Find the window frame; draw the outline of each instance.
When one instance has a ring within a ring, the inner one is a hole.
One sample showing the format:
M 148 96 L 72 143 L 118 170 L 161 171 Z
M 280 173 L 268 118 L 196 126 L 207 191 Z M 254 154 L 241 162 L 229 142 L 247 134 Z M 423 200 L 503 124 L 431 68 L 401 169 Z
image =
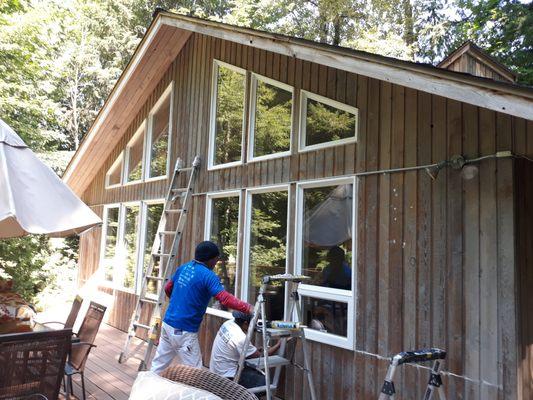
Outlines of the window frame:
M 118 246 L 119 242 L 119 238 L 121 226 L 121 214 L 122 212 L 120 203 L 112 203 L 108 204 L 105 204 L 103 210 L 103 219 L 101 239 L 100 247 L 99 268 L 102 272 L 102 286 L 113 287 L 115 280 L 115 270 L 113 267 L 113 280 L 109 281 L 105 279 L 105 275 L 104 264 L 105 260 L 112 260 L 117 257 Z M 117 238 L 115 246 L 115 255 L 113 259 L 105 259 L 105 251 L 107 238 L 108 218 L 109 209 L 113 208 L 118 208 L 117 229 Z
M 305 152 L 325 148 L 338 146 L 353 143 L 357 143 L 359 133 L 359 110 L 355 107 L 302 89 L 300 92 L 300 109 L 299 122 L 300 126 L 299 143 L 299 152 Z M 355 115 L 355 119 L 354 136 L 342 139 L 311 145 L 306 145 L 306 138 L 307 126 L 306 122 L 307 116 L 307 99 L 311 99 L 338 109 Z
M 242 194 L 242 190 L 223 190 L 225 191 L 212 192 L 206 193 L 205 227 L 204 225 L 204 240 L 210 240 L 211 229 L 212 223 L 211 225 L 212 201 L 215 199 L 233 197 L 237 197 L 239 202 L 238 224 L 237 245 L 237 252 L 236 257 L 237 261 L 236 272 L 236 276 L 239 277 L 239 265 L 240 253 L 242 238 L 240 232 L 242 220 L 242 212 L 241 208 Z M 233 318 L 231 312 L 208 307 L 206 313 L 227 319 Z M 241 283 L 242 277 L 241 280 L 236 279 L 235 286 L 235 291 L 234 295 L 238 298 L 242 287 Z
M 114 188 L 121 187 L 123 183 L 123 177 L 125 169 L 124 166 L 125 152 L 123 149 L 107 171 L 105 177 L 105 181 L 104 185 L 105 189 L 110 189 Z M 120 164 L 120 176 L 119 183 L 115 184 L 109 184 L 110 172 L 117 164 Z
M 298 291 L 301 296 L 324 300 L 328 300 L 345 303 L 347 304 L 347 336 L 345 337 L 329 333 L 322 332 L 305 327 L 305 334 L 308 339 L 327 344 L 351 350 L 355 349 L 355 331 L 356 327 L 355 312 L 355 303 L 357 296 L 357 218 L 358 220 L 356 202 L 358 190 L 358 178 L 354 176 L 347 177 L 327 178 L 296 183 L 296 191 L 294 256 L 295 274 L 302 274 L 303 228 L 304 211 L 303 204 L 304 199 L 303 195 L 305 189 L 318 188 L 343 184 L 353 184 L 353 190 L 352 213 L 353 217 L 352 224 L 352 283 L 351 290 L 339 289 L 300 283 Z M 300 307 L 302 307 L 302 301 L 300 301 Z
M 174 86 L 172 81 L 160 96 L 154 105 L 143 123 L 146 123 L 145 138 L 145 153 L 143 159 L 143 182 L 147 182 L 163 180 L 168 178 L 169 174 L 172 143 L 172 129 L 174 121 L 173 111 L 174 97 Z M 167 154 L 165 174 L 160 176 L 150 177 L 151 152 L 153 141 L 153 124 L 154 116 L 160 109 L 168 96 L 169 98 L 169 120 L 168 137 Z
M 251 73 L 250 88 L 250 98 L 248 116 L 249 114 L 248 136 L 247 162 L 256 162 L 288 156 L 292 154 L 292 139 L 294 128 L 295 102 L 296 99 L 294 87 L 284 83 L 264 76 L 256 73 Z M 258 81 L 260 81 L 291 93 L 291 111 L 290 124 L 289 145 L 289 149 L 285 151 L 259 156 L 254 155 L 255 126 L 257 97 L 257 87 Z
M 247 108 L 246 106 L 249 87 L 248 82 L 248 74 L 247 70 L 224 62 L 217 59 L 213 59 L 211 83 L 211 98 L 210 105 L 209 128 L 209 132 L 207 166 L 207 171 L 227 168 L 244 164 L 244 159 L 243 154 L 245 150 L 245 139 L 247 135 Z M 245 84 L 244 87 L 243 112 L 243 117 L 241 141 L 241 152 L 239 160 L 221 164 L 214 164 L 215 159 L 216 127 L 216 117 L 218 89 L 218 71 L 220 66 L 230 69 L 243 75 Z
M 123 151 L 123 161 L 122 186 L 138 184 L 143 182 L 146 170 L 145 169 L 146 143 L 147 138 L 146 133 L 146 121 L 143 121 L 129 141 Z M 129 167 L 129 152 L 132 147 L 131 143 L 135 141 L 140 135 L 143 135 L 142 158 L 140 162 L 142 170 L 141 171 L 141 178 L 133 181 L 128 181 Z
M 148 212 L 148 206 L 153 205 L 161 204 L 164 208 L 165 198 L 157 198 L 155 199 L 150 199 L 141 201 L 141 220 L 140 225 L 138 261 L 137 265 L 136 288 L 135 293 L 139 295 L 143 284 L 144 272 L 143 273 L 144 265 L 144 251 L 146 244 L 146 227 Z M 145 293 L 147 298 L 157 298 L 157 296 L 149 293 Z
M 244 236 L 241 285 L 240 298 L 254 305 L 256 299 L 249 299 L 249 295 L 248 291 L 249 287 L 250 257 L 251 222 L 252 212 L 252 196 L 256 194 L 285 191 L 287 192 L 287 222 L 286 245 L 286 254 L 285 273 L 289 272 L 289 256 L 290 252 L 289 245 L 290 244 L 289 240 L 291 216 L 290 212 L 291 186 L 290 184 L 281 184 L 277 185 L 270 185 L 261 187 L 247 188 L 246 191 L 244 231 Z M 287 287 L 285 284 L 284 293 L 284 299 L 286 304 L 284 306 L 284 315 L 287 316 Z

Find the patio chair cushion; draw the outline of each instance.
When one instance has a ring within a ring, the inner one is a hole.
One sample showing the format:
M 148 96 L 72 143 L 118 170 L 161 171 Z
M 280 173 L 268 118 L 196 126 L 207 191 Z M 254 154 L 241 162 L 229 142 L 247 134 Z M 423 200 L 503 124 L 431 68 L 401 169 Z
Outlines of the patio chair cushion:
M 144 371 L 139 373 L 133 385 L 130 395 L 129 400 L 222 400 L 221 398 L 207 391 L 180 383 L 174 382 L 162 377 L 155 373 L 150 371 Z

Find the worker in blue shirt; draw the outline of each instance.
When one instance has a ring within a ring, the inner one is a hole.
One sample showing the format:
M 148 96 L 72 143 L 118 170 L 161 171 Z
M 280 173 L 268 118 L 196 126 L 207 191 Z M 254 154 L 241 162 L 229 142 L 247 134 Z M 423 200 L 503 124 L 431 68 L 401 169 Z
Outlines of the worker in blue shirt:
M 160 341 L 151 368 L 152 372 L 161 373 L 177 358 L 178 363 L 195 367 L 202 367 L 202 358 L 198 338 L 198 330 L 211 298 L 215 297 L 221 304 L 229 308 L 246 313 L 253 313 L 253 306 L 236 298 L 225 290 L 220 282 L 220 278 L 212 271 L 219 259 L 220 253 L 216 244 L 205 240 L 196 246 L 194 260 L 180 266 L 165 287 L 165 291 L 170 300 L 162 325 Z

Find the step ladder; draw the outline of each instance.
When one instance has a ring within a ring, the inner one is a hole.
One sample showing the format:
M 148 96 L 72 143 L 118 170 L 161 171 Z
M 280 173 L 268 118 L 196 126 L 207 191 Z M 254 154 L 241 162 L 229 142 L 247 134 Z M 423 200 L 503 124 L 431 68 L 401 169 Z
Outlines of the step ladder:
M 446 351 L 436 348 L 401 352 L 392 357 L 380 395 L 378 400 L 393 400 L 396 392 L 393 380 L 397 367 L 407 363 L 417 363 L 430 361 L 434 361 L 433 367 L 431 368 L 430 375 L 427 387 L 422 400 L 428 400 L 432 399 L 434 392 L 438 393 L 440 400 L 446 400 L 445 394 L 442 385 L 442 381 L 440 369 L 442 361 L 446 358 Z
M 152 247 L 150 261 L 145 273 L 143 274 L 141 290 L 131 320 L 125 345 L 119 357 L 118 363 L 124 363 L 131 355 L 130 348 L 133 339 L 140 329 L 148 333 L 146 341 L 147 345 L 139 367 L 139 371 L 147 369 L 149 359 L 160 333 L 162 311 L 165 300 L 164 286 L 173 273 L 178 248 L 186 222 L 189 207 L 192 197 L 193 187 L 200 164 L 200 158 L 196 155 L 191 167 L 183 167 L 181 159 L 177 159 L 172 178 L 165 200 L 164 205 Z M 145 308 L 153 306 L 149 325 L 140 323 L 142 312 Z M 148 283 L 156 281 L 156 294 L 148 295 Z M 189 173 L 186 187 L 178 187 L 183 173 Z M 175 229 L 170 228 L 171 221 L 176 220 L 170 216 L 176 216 L 178 221 Z M 155 276 L 154 269 L 159 263 L 159 273 Z M 171 247 L 167 246 L 171 238 L 172 242 Z
M 262 371 L 265 376 L 265 385 L 246 389 L 253 393 L 261 393 L 266 392 L 267 400 L 271 400 L 278 386 L 282 367 L 293 363 L 284 357 L 287 339 L 291 337 L 299 338 L 302 342 L 304 367 L 293 364 L 303 370 L 307 377 L 311 400 L 316 400 L 314 385 L 306 341 L 301 308 L 299 300 L 298 284 L 311 278 L 302 275 L 282 274 L 263 277 L 254 309 L 255 313 L 250 324 L 240 357 L 237 372 L 234 378 L 234 382 L 238 382 L 245 365 Z M 296 316 L 297 321 L 286 321 L 288 326 L 292 325 L 295 328 L 274 328 L 268 327 L 266 312 L 266 300 L 265 296 L 268 292 L 267 287 L 271 282 L 284 282 L 290 294 L 289 301 L 289 316 Z M 252 359 L 245 358 L 252 336 L 256 331 L 261 333 L 263 344 L 263 356 Z M 282 340 L 278 355 L 268 356 L 268 347 L 269 341 L 274 338 Z M 271 381 L 270 368 L 275 368 L 273 379 Z

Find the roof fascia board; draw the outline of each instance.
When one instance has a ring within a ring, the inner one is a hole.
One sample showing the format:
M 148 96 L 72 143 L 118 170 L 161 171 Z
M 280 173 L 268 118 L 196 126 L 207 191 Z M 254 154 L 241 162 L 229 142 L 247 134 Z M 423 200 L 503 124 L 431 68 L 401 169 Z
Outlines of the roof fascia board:
M 98 131 L 115 103 L 120 96 L 128 81 L 145 54 L 154 38 L 163 24 L 160 18 L 157 18 L 145 36 L 138 49 L 134 54 L 130 62 L 114 87 L 107 100 L 100 111 L 85 138 L 71 160 L 67 167 L 63 176 L 63 180 L 68 184 L 71 177 L 78 164 L 83 157 L 84 152 L 91 146 L 96 136 L 94 133 Z
M 362 55 L 347 54 L 341 49 L 328 49 L 318 45 L 297 43 L 289 38 L 262 32 L 252 32 L 246 28 L 232 27 L 209 21 L 199 20 L 173 14 L 161 13 L 161 23 L 179 28 L 258 48 L 269 50 L 283 55 L 334 67 L 343 70 L 397 84 L 481 107 L 527 119 L 533 119 L 533 93 L 524 93 L 516 88 L 503 87 L 488 80 L 482 79 L 483 83 L 474 81 L 471 77 L 445 70 L 419 66 L 415 64 L 408 66 L 404 63 L 393 60 L 388 61 L 386 57 L 370 57 L 366 58 Z

